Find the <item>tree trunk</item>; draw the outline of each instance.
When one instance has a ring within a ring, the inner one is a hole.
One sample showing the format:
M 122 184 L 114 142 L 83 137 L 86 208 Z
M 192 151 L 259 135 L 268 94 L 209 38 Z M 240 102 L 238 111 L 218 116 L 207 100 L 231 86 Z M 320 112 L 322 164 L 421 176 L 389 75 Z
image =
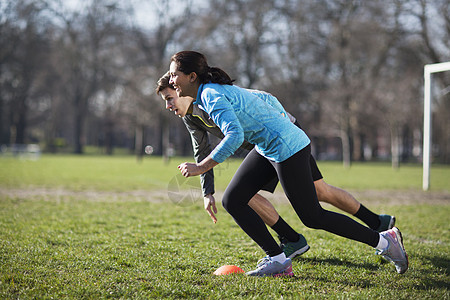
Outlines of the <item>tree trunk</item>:
M 5 111 L 4 102 L 2 97 L 0 94 L 0 145 L 6 143 L 7 139 L 7 136 L 5 132 L 3 116 L 4 116 L 4 109 Z
M 401 138 L 400 138 L 398 133 L 398 129 L 394 126 L 391 130 L 391 144 L 392 168 L 395 169 L 399 169 L 400 155 L 400 142 Z
M 25 102 L 25 98 L 21 96 L 14 100 L 16 105 L 13 106 L 12 116 L 12 122 L 10 140 L 10 144 L 25 144 L 26 117 L 27 109 Z
M 345 130 L 341 130 L 341 136 L 340 136 L 342 144 L 343 164 L 344 168 L 350 168 L 351 164 L 350 143 L 350 138 L 348 132 Z
M 135 151 L 136 157 L 138 162 L 141 162 L 143 157 L 143 152 L 144 144 L 143 146 L 144 136 L 144 129 L 142 125 L 138 124 L 135 129 Z
M 19 113 L 18 111 L 18 121 L 16 125 L 16 143 L 20 144 L 24 144 L 27 142 L 26 139 L 26 120 L 27 110 L 25 102 L 26 101 L 22 99 L 20 107 L 21 108 Z
M 363 159 L 363 145 L 362 138 L 360 134 L 354 134 L 353 137 L 353 157 L 354 161 L 362 161 Z
M 75 108 L 79 111 L 76 112 L 75 119 L 75 133 L 74 131 L 75 137 L 75 146 L 74 153 L 77 154 L 83 154 L 82 132 L 82 123 L 84 118 L 81 112 L 79 107 Z
M 111 155 L 113 154 L 114 142 L 114 118 L 110 115 L 108 114 L 107 118 L 106 116 L 105 133 L 105 150 L 107 155 Z

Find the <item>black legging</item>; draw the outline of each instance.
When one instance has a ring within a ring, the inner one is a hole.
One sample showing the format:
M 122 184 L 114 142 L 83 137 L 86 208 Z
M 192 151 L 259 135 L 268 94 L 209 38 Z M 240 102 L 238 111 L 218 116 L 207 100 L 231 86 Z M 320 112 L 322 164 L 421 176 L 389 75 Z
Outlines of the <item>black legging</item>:
M 341 236 L 368 244 L 373 247 L 377 245 L 379 238 L 379 233 L 367 227 L 344 215 L 325 210 L 319 204 L 310 169 L 310 147 L 309 145 L 281 163 L 275 163 L 258 154 L 254 149 L 247 155 L 230 182 L 224 194 L 222 202 L 224 207 L 242 229 L 270 256 L 281 254 L 281 249 L 275 241 L 260 217 L 248 204 L 249 200 L 266 184 L 277 175 L 287 197 L 301 220 L 305 226 L 317 229 L 322 229 Z

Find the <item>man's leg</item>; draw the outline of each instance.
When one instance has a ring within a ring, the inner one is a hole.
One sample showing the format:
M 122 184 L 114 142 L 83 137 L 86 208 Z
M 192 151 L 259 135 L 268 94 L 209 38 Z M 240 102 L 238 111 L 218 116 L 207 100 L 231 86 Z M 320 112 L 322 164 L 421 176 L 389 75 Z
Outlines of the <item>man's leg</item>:
M 393 227 L 395 223 L 395 217 L 388 215 L 378 215 L 369 210 L 354 198 L 351 194 L 344 190 L 333 186 L 326 183 L 322 178 L 314 182 L 318 198 L 320 202 L 326 202 L 358 218 L 368 225 L 371 229 L 379 231 L 384 231 Z
M 273 206 L 266 198 L 259 194 L 255 194 L 248 204 L 263 220 L 268 226 L 272 227 L 277 222 L 280 217 L 279 215 Z
M 341 189 L 328 184 L 322 179 L 314 181 L 314 183 L 319 201 L 328 203 L 352 215 L 353 215 L 358 211 L 360 207 L 360 203 L 349 193 Z

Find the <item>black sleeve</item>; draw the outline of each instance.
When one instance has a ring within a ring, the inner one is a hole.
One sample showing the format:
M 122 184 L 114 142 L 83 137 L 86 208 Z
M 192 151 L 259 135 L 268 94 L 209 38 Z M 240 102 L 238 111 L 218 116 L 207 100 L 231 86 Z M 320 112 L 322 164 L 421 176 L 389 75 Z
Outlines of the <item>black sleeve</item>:
M 196 163 L 200 162 L 208 156 L 212 150 L 211 151 L 211 147 L 207 131 L 203 129 L 192 121 L 191 116 L 186 116 L 182 119 L 191 136 L 192 145 L 195 159 Z M 213 169 L 212 169 L 200 175 L 200 178 L 202 190 L 204 196 L 208 194 L 214 194 L 214 176 Z

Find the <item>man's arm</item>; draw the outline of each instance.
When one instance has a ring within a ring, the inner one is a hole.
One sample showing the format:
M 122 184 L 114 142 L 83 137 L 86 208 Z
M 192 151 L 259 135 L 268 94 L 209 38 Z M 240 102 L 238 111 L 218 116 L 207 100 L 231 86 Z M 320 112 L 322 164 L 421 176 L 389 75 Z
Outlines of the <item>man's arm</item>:
M 205 159 L 209 155 L 211 151 L 211 147 L 208 135 L 206 130 L 205 130 L 195 123 L 195 117 L 188 115 L 183 118 L 183 121 L 191 136 L 192 145 L 195 159 L 196 163 L 199 163 Z M 215 199 L 213 195 L 215 191 L 214 188 L 214 176 L 213 169 L 210 170 L 200 175 L 200 179 L 204 200 L 204 207 L 214 223 L 218 222 L 215 214 L 217 214 L 217 210 L 215 202 Z
M 190 134 L 191 138 L 195 161 L 199 163 L 205 159 L 209 155 L 211 151 L 211 146 L 209 140 L 207 131 L 203 129 L 199 126 L 193 120 L 194 117 L 188 115 L 183 118 L 183 121 Z M 215 193 L 214 184 L 214 174 L 212 169 L 207 172 L 200 175 L 200 178 L 202 190 L 204 196 L 211 195 Z

